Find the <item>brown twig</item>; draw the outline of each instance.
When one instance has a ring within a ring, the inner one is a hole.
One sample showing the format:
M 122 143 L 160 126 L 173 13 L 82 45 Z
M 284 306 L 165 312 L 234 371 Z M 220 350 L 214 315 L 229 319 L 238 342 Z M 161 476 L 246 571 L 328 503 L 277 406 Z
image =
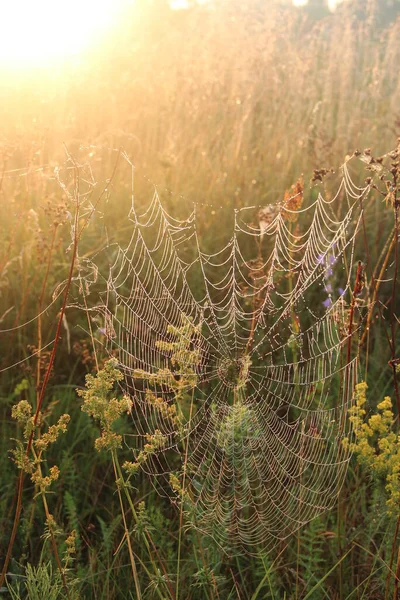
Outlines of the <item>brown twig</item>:
M 395 553 L 395 544 L 398 534 L 400 526 L 400 514 L 397 519 L 391 553 L 390 564 L 386 579 L 385 592 L 385 600 L 387 600 L 389 596 L 389 589 L 391 576 L 393 573 L 393 565 Z M 398 575 L 399 561 L 398 564 L 395 577 Z
M 391 332 L 391 344 L 392 358 L 391 363 L 393 374 L 393 378 L 398 414 L 400 414 L 400 397 L 396 369 L 396 324 L 397 322 L 395 316 L 395 300 L 398 274 L 399 252 L 399 245 L 398 241 L 399 229 L 399 223 L 398 214 L 399 206 L 395 199 L 394 208 L 394 212 L 395 228 L 393 240 L 394 242 L 395 253 L 394 270 L 390 308 Z

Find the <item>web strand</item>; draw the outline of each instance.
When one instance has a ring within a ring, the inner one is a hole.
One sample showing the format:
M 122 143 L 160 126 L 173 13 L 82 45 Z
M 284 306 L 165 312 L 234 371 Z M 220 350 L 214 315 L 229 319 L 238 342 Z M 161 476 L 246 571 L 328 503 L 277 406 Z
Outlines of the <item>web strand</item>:
M 354 245 L 359 225 L 359 199 L 368 192 L 353 185 L 346 168 L 337 195 L 328 201 L 320 194 L 308 207 L 299 202 L 293 211 L 289 204 L 235 209 L 231 236 L 216 247 L 210 235 L 204 243 L 204 233 L 198 223 L 198 206 L 182 220 L 167 213 L 156 191 L 148 207 L 140 212 L 135 207 L 133 186 L 130 216 L 132 234 L 126 246 L 115 244 L 105 249 L 114 257 L 107 272 L 101 273 L 101 256 L 95 260 L 97 294 L 93 300 L 89 280 L 86 302 L 102 323 L 101 336 L 106 351 L 117 356 L 124 375 L 124 387 L 133 399 L 132 434 L 124 438 L 135 459 L 153 433 L 161 434 L 163 442 L 142 465 L 160 494 L 176 499 L 170 476 L 182 477 L 182 465 L 187 454 L 185 496 L 194 525 L 226 547 L 242 546 L 250 551 L 257 546 L 269 548 L 333 505 L 343 481 L 350 456 L 340 441 L 349 434 L 346 418 L 350 394 L 357 379 L 357 351 L 347 363 L 346 350 L 356 333 L 348 330 L 348 311 L 354 279 Z M 344 215 L 335 215 L 340 194 L 346 198 Z M 215 216 L 216 227 L 222 227 L 222 214 Z

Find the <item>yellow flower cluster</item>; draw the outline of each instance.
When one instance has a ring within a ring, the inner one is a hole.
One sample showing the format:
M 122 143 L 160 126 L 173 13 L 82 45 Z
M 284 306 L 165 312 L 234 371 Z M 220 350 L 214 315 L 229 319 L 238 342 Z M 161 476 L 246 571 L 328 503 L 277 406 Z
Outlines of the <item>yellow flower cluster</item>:
M 176 474 L 172 473 L 170 473 L 169 480 L 171 487 L 175 493 L 179 496 L 183 498 L 185 494 L 183 487 L 179 478 Z
M 122 443 L 122 436 L 113 431 L 115 421 L 125 412 L 130 413 L 134 402 L 126 395 L 121 399 L 113 398 L 109 400 L 109 396 L 116 382 L 120 381 L 124 375 L 116 368 L 118 363 L 117 359 L 110 359 L 105 365 L 103 369 L 98 372 L 96 376 L 86 375 L 86 388 L 77 390 L 78 395 L 83 398 L 82 410 L 100 422 L 101 436 L 95 440 L 95 446 L 98 451 L 105 450 L 111 451 L 121 447 Z
M 60 472 L 59 468 L 55 465 L 49 469 L 49 476 L 42 476 L 40 470 L 34 472 L 31 477 L 32 481 L 40 487 L 42 491 L 47 490 L 53 482 L 59 478 Z
M 398 515 L 400 507 L 400 436 L 393 431 L 395 421 L 390 397 L 386 397 L 377 406 L 378 412 L 367 419 L 365 407 L 367 401 L 366 396 L 367 384 L 363 382 L 356 386 L 353 399 L 355 404 L 349 409 L 349 417 L 353 430 L 353 442 L 348 437 L 343 440 L 344 446 L 356 454 L 360 463 L 366 465 L 376 476 L 384 479 L 386 483 L 385 488 L 388 494 L 387 505 L 389 513 Z
M 147 442 L 144 446 L 142 451 L 140 451 L 136 459 L 136 462 L 126 461 L 123 465 L 124 470 L 130 475 L 133 475 L 137 473 L 141 465 L 147 461 L 150 456 L 165 445 L 167 441 L 167 437 L 162 434 L 159 430 L 155 430 L 154 434 L 146 434 L 146 442 Z
M 59 419 L 56 424 L 49 427 L 47 432 L 43 434 L 40 438 L 35 441 L 35 445 L 38 450 L 45 450 L 51 444 L 55 442 L 60 434 L 66 432 L 68 424 L 70 420 L 70 416 L 67 414 L 63 414 Z
M 66 571 L 73 560 L 76 553 L 76 547 L 77 535 L 76 530 L 72 530 L 69 536 L 65 539 L 66 548 L 63 559 L 64 565 L 64 572 Z
M 70 415 L 64 414 L 59 418 L 57 423 L 48 427 L 47 431 L 40 436 L 33 440 L 31 450 L 32 456 L 28 455 L 26 450 L 20 441 L 17 442 L 17 448 L 12 451 L 13 456 L 16 463 L 21 470 L 31 475 L 32 482 L 39 486 L 43 492 L 47 490 L 53 482 L 58 479 L 60 472 L 57 466 L 52 466 L 49 470 L 49 475 L 45 476 L 42 474 L 41 463 L 43 462 L 42 453 L 47 450 L 50 445 L 56 442 L 60 434 L 65 433 L 70 419 Z M 38 432 L 43 420 L 43 415 L 39 413 L 36 423 L 32 415 L 33 411 L 31 404 L 27 400 L 22 400 L 12 407 L 12 416 L 23 429 L 24 440 L 28 441 L 35 428 L 35 426 Z
M 157 374 L 150 383 L 154 385 L 164 384 L 174 391 L 176 401 L 182 400 L 184 394 L 196 387 L 197 381 L 197 376 L 196 367 L 201 363 L 201 356 L 198 349 L 192 348 L 192 344 L 196 338 L 200 333 L 200 325 L 195 326 L 189 318 L 184 319 L 182 316 L 182 327 L 177 327 L 170 325 L 168 327 L 168 334 L 174 338 L 173 341 L 168 341 L 160 340 L 156 342 L 157 348 L 170 353 L 170 359 L 173 370 L 165 369 L 160 369 Z
M 169 354 L 169 361 L 172 368 L 160 368 L 154 373 L 148 372 L 142 369 L 134 369 L 133 378 L 143 380 L 148 386 L 145 391 L 147 403 L 164 418 L 168 420 L 177 427 L 177 432 L 183 432 L 183 413 L 182 409 L 189 392 L 196 386 L 198 377 L 197 368 L 201 361 L 200 351 L 196 347 L 195 342 L 201 331 L 201 326 L 194 325 L 191 319 L 182 315 L 182 324 L 178 326 L 169 325 L 167 329 L 169 340 L 162 340 L 155 342 L 158 349 Z M 168 439 L 158 428 L 154 433 L 145 435 L 147 442 L 137 456 L 135 461 L 126 461 L 122 466 L 129 476 L 135 475 L 143 464 L 158 450 L 164 447 Z M 173 401 L 159 396 L 156 391 L 161 388 L 173 393 Z
M 148 403 L 156 408 L 161 414 L 164 418 L 169 419 L 175 424 L 178 425 L 180 420 L 177 414 L 176 404 L 171 404 L 161 397 L 159 397 L 148 388 L 146 391 L 146 399 Z
M 26 400 L 22 400 L 12 407 L 12 418 L 16 420 L 18 424 L 24 428 L 23 433 L 25 440 L 28 440 L 34 427 L 34 420 L 32 416 L 32 407 L 30 403 Z

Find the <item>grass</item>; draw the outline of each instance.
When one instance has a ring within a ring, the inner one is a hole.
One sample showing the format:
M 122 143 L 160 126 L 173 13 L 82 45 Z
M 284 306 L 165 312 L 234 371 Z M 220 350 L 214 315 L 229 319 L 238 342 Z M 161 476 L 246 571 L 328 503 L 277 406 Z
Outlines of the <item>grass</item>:
M 387 515 L 384 481 L 353 459 L 335 510 L 318 517 L 267 555 L 260 547 L 255 555 L 228 555 L 212 539 L 187 526 L 183 500 L 160 498 L 142 473 L 130 483 L 120 466 L 131 457 L 126 448 L 98 454 L 94 447 L 99 429 L 83 411 L 74 389 L 83 388 L 85 375 L 103 367 L 105 356 L 86 332 L 94 324 L 70 305 L 70 286 L 79 286 L 78 267 L 84 272 L 85 259 L 100 250 L 107 235 L 109 241 L 129 239 L 130 171 L 109 148 L 123 148 L 135 165 L 136 203 L 147 200 L 155 183 L 166 207 L 175 215 L 185 214 L 193 201 L 198 204 L 199 230 L 211 248 L 212 211 L 221 206 L 228 216 L 232 208 L 279 201 L 302 173 L 311 198 L 321 190 L 329 196 L 336 190 L 337 176 L 329 173 L 319 185 L 308 186 L 315 168 L 337 168 L 353 150 L 371 147 L 375 158 L 393 148 L 400 133 L 399 19 L 383 24 L 371 5 L 356 16 L 355 3 L 346 2 L 332 15 L 316 22 L 302 11 L 261 3 L 231 1 L 180 12 L 159 14 L 146 2 L 138 3 L 136 21 L 127 19 L 118 36 L 123 42 L 116 49 L 112 32 L 99 55 L 85 57 L 82 71 L 70 71 L 50 85 L 46 75 L 14 82 L 1 103 L 2 137 L 0 147 L 0 315 L 1 511 L 0 558 L 6 567 L 9 590 L 1 589 L 3 597 L 111 599 L 125 598 L 228 599 L 393 599 L 399 575 L 396 515 Z M 390 199 L 382 181 L 364 206 L 364 227 L 358 252 L 365 266 L 364 293 L 371 306 L 362 328 L 360 365 L 369 387 L 371 413 L 387 394 L 396 402 L 398 343 L 398 196 Z M 41 433 L 26 432 L 11 417 L 11 409 L 22 399 L 30 402 Z M 9 459 L 17 438 L 23 445 L 23 454 L 42 469 L 35 483 Z M 41 453 L 35 443 L 65 414 L 71 418 L 66 430 Z M 368 152 L 350 164 L 355 181 L 364 182 Z M 44 479 L 54 464 L 61 472 L 49 488 Z M 129 432 L 129 422 L 121 416 L 116 424 L 121 435 Z M 220 222 L 221 239 L 230 228 L 228 217 Z M 77 167 L 89 158 L 93 172 Z M 54 166 L 59 163 L 64 169 L 54 176 Z

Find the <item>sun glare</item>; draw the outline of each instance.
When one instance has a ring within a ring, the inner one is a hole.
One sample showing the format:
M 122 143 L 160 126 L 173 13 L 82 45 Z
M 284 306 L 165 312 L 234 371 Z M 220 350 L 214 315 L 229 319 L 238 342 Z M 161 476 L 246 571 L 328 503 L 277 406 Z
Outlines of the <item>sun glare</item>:
M 96 37 L 109 30 L 114 24 L 124 5 L 126 6 L 132 0 L 8 0 L 2 3 L 0 27 L 0 66 L 13 68 L 35 66 L 45 66 L 78 55 L 87 47 L 93 43 Z

